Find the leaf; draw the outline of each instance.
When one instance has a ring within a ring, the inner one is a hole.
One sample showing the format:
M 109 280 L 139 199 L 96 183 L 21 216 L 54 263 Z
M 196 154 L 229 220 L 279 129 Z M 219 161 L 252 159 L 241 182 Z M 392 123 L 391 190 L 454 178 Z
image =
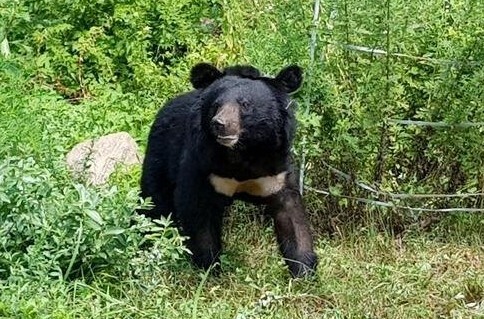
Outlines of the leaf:
M 0 193 L 0 203 L 11 203 L 10 199 L 9 198 L 5 193 L 1 192 Z
M 85 225 L 89 228 L 91 228 L 97 231 L 100 231 L 101 230 L 101 226 L 92 220 L 90 220 L 90 219 L 86 221 Z
M 106 235 L 117 235 L 121 234 L 125 232 L 125 229 L 121 228 L 111 228 L 107 230 L 103 233 Z
M 330 186 L 329 189 L 331 195 L 333 195 L 337 196 L 341 195 L 341 189 L 337 186 Z
M 103 225 L 104 223 L 102 218 L 97 211 L 93 210 L 86 210 L 86 214 L 96 223 L 99 225 Z
M 31 176 L 24 176 L 23 178 L 22 176 L 22 181 L 29 184 L 33 184 L 39 181 L 35 178 Z
M 0 44 L 0 52 L 4 57 L 8 57 L 10 54 L 10 50 L 9 43 L 6 36 Z

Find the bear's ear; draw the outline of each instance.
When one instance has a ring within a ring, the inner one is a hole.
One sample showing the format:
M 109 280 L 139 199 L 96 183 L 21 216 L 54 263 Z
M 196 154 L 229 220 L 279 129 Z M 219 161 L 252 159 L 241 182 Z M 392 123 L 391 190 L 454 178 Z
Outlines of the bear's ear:
M 292 93 L 298 90 L 302 84 L 303 76 L 303 71 L 299 66 L 295 65 L 291 65 L 281 70 L 274 80 L 278 81 L 281 84 L 287 93 Z
M 192 68 L 190 74 L 190 81 L 195 89 L 199 89 L 208 87 L 211 84 L 216 80 L 223 76 L 223 74 L 217 68 L 210 64 L 206 63 L 199 63 Z

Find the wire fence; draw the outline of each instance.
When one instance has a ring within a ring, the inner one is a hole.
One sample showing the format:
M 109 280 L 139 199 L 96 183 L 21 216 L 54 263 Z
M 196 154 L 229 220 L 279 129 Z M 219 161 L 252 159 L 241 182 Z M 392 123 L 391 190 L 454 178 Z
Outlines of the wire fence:
M 376 189 L 376 186 L 370 186 L 356 179 L 323 161 L 324 164 L 328 169 L 339 177 L 347 181 L 352 183 L 362 189 L 369 192 L 374 196 L 378 198 L 382 197 L 388 200 L 380 200 L 337 194 L 329 190 L 322 190 L 314 188 L 310 186 L 305 186 L 306 189 L 314 193 L 353 200 L 363 203 L 382 207 L 407 210 L 411 211 L 426 212 L 484 212 L 484 208 L 461 207 L 455 208 L 435 208 L 413 207 L 397 204 L 391 201 L 398 201 L 406 199 L 420 199 L 455 198 L 478 197 L 484 197 L 484 193 L 469 193 L 447 194 L 419 194 L 397 193 L 388 192 Z
M 473 66 L 482 66 L 484 63 L 483 61 L 474 61 L 470 60 L 466 61 L 451 60 L 445 59 L 438 59 L 429 57 L 421 56 L 416 56 L 408 54 L 392 52 L 388 52 L 384 50 L 377 48 L 373 48 L 368 46 L 364 46 L 338 42 L 334 41 L 329 41 L 328 43 L 339 47 L 345 50 L 361 53 L 369 54 L 374 55 L 388 55 L 393 57 L 406 58 L 418 61 L 422 61 L 430 63 L 451 66 L 458 66 L 464 63 Z
M 300 189 L 301 193 L 305 190 L 316 194 L 351 200 L 373 206 L 415 212 L 451 213 L 456 212 L 479 213 L 484 212 L 484 208 L 472 207 L 446 207 L 442 208 L 422 207 L 414 207 L 401 203 L 407 200 L 434 200 L 445 199 L 480 199 L 484 199 L 484 192 L 452 193 L 439 193 L 429 194 L 390 192 L 379 189 L 377 181 L 374 186 L 363 182 L 324 161 L 321 161 L 326 168 L 340 179 L 350 182 L 358 188 L 368 193 L 369 197 L 362 197 L 339 194 L 331 191 L 331 186 L 327 189 L 319 189 L 305 183 L 306 155 L 305 142 L 303 139 L 303 147 L 301 156 L 300 179 Z M 385 49 L 364 45 L 356 45 L 349 42 L 349 36 L 347 36 L 346 43 L 331 40 L 327 40 L 324 45 L 331 45 L 348 52 L 376 56 L 385 56 L 386 78 L 386 93 L 384 99 L 389 103 L 390 80 L 390 58 L 409 59 L 420 62 L 460 68 L 464 66 L 479 67 L 484 65 L 483 61 L 478 61 L 470 59 L 463 59 L 457 60 L 420 56 L 390 51 L 390 17 L 391 13 L 390 6 L 391 0 L 386 0 L 385 5 L 385 22 L 384 20 L 386 38 Z M 456 129 L 467 129 L 472 128 L 481 131 L 484 126 L 484 122 L 465 122 L 451 123 L 443 121 L 426 121 L 407 119 L 386 118 L 381 125 L 381 139 L 379 147 L 379 160 L 384 160 L 385 154 L 385 140 L 389 125 L 394 125 Z M 317 32 L 322 4 L 320 0 L 314 0 L 313 15 L 309 46 L 310 65 L 309 70 L 309 77 L 313 76 L 313 72 L 316 48 L 318 44 L 317 37 Z M 344 4 L 345 11 L 347 11 L 347 0 Z M 307 102 L 305 111 L 310 110 Z

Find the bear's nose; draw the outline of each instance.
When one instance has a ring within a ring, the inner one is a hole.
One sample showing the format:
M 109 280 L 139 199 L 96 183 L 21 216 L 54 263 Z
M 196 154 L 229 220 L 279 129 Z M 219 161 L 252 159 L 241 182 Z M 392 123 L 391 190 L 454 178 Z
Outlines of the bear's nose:
M 221 135 L 224 133 L 226 124 L 224 120 L 220 118 L 213 118 L 211 122 L 213 130 L 217 135 Z

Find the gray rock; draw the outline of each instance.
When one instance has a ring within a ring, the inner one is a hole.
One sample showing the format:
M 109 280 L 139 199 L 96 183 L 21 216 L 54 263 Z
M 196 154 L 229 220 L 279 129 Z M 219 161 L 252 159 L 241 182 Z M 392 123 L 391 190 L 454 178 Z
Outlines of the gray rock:
M 66 156 L 66 161 L 69 168 L 76 177 L 84 177 L 89 184 L 98 185 L 106 183 L 109 177 L 115 170 L 118 164 L 128 165 L 141 164 L 142 158 L 138 152 L 138 146 L 132 137 L 127 132 L 120 132 L 103 136 L 97 139 L 93 139 L 82 142 L 76 145 Z

